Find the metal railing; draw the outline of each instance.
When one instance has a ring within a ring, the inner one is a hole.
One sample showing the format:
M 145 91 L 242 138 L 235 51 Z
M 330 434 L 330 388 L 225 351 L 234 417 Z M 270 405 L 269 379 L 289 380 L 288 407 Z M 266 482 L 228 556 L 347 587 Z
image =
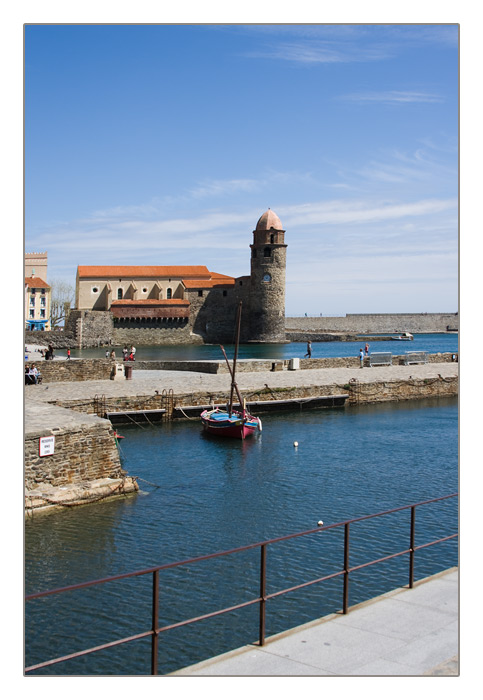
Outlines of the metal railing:
M 297 590 L 341 576 L 343 577 L 343 589 L 342 612 L 347 615 L 349 608 L 349 578 L 351 573 L 360 569 L 408 554 L 409 560 L 408 585 L 411 589 L 414 584 L 414 561 L 416 551 L 459 537 L 457 532 L 416 546 L 415 536 L 416 508 L 425 505 L 457 497 L 458 492 L 449 495 L 412 504 L 349 520 L 224 551 L 145 569 L 27 595 L 25 602 L 124 579 L 148 575 L 152 576 L 151 628 L 142 632 L 93 647 L 52 659 L 26 667 L 25 672 L 30 672 L 143 638 L 151 637 L 151 675 L 158 675 L 158 640 L 161 633 L 253 605 L 259 605 L 258 645 L 263 646 L 265 642 L 267 601 Z M 259 596 L 247 601 L 195 617 L 159 627 L 159 576 L 161 571 L 256 549 L 260 549 L 259 580 Z M 313 579 L 291 587 L 267 593 L 267 548 L 278 543 L 313 534 L 326 532 L 336 528 L 344 528 L 344 541 L 343 568 L 330 574 Z M 403 550 L 350 567 L 350 528 L 354 524 L 405 510 L 410 510 L 409 546 Z

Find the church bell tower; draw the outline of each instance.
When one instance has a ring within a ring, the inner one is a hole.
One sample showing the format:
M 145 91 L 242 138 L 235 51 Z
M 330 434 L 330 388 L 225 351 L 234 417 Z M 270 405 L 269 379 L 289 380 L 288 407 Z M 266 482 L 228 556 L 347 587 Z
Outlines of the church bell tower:
M 287 246 L 284 242 L 284 232 L 280 219 L 272 210 L 268 209 L 260 218 L 253 233 L 253 242 L 250 246 L 251 250 L 250 303 L 250 340 L 255 342 L 274 343 L 285 342 L 285 288 L 286 250 Z

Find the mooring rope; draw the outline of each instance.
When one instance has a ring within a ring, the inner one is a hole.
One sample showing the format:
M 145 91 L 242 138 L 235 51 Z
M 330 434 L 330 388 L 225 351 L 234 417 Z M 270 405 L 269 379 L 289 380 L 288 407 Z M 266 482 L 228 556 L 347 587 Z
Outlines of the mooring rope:
M 198 420 L 199 417 L 197 416 L 188 416 L 181 407 L 177 407 L 176 410 L 179 410 L 183 415 L 183 416 L 189 420 Z
M 140 477 L 132 477 L 136 480 L 139 480 L 144 482 L 158 489 L 159 488 L 161 488 L 161 486 L 147 480 Z

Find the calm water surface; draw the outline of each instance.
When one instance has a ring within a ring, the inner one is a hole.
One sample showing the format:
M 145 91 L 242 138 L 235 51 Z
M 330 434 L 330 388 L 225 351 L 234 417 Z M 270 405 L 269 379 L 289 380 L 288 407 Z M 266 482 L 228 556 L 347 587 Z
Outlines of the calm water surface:
M 320 518 L 328 524 L 452 493 L 458 489 L 458 408 L 456 398 L 392 404 L 283 413 L 264 416 L 262 435 L 246 442 L 213 439 L 202 433 L 198 420 L 155 426 L 122 426 L 121 450 L 124 469 L 140 478 L 141 493 L 126 499 L 33 517 L 25 523 L 26 593 L 131 571 L 240 546 L 316 527 Z M 150 628 L 151 577 L 141 577 L 30 602 L 26 609 L 26 665 L 144 631 Z M 161 573 L 160 624 L 167 624 L 258 597 L 259 552 L 253 551 Z M 160 646 L 159 673 L 165 673 L 256 640 L 258 632 L 257 605 L 164 634 Z M 268 547 L 268 593 L 342 569 L 343 560 L 343 528 Z M 267 636 L 340 609 L 342 600 L 342 577 L 268 601 Z M 405 512 L 351 526 L 351 566 L 408 547 L 409 513 Z M 149 674 L 149 641 L 142 640 L 47 669 L 44 674 Z M 408 562 L 406 556 L 351 574 L 350 605 L 407 583 Z M 416 544 L 445 536 L 457 529 L 456 498 L 417 511 Z M 457 564 L 457 540 L 419 551 L 416 556 L 416 579 Z
M 423 350 L 430 353 L 445 352 L 458 353 L 458 334 L 416 334 L 413 341 L 379 341 L 370 343 L 370 350 L 374 352 L 391 352 L 395 355 L 403 354 L 407 351 L 418 351 Z M 137 348 L 136 356 L 138 360 L 177 360 L 224 359 L 218 345 L 179 345 L 175 346 L 141 346 Z M 239 358 L 251 358 L 288 359 L 296 357 L 303 357 L 306 352 L 306 343 L 289 343 L 285 344 L 248 344 L 239 346 Z M 364 347 L 360 341 L 354 342 L 312 342 L 312 357 L 316 358 L 327 357 L 357 357 L 360 347 Z M 72 357 L 81 357 L 88 358 L 105 356 L 105 348 L 86 348 L 71 350 Z M 233 357 L 234 346 L 226 344 L 225 348 L 229 358 Z M 122 348 L 116 348 L 117 357 L 122 357 Z M 59 349 L 58 354 L 62 355 L 63 351 Z

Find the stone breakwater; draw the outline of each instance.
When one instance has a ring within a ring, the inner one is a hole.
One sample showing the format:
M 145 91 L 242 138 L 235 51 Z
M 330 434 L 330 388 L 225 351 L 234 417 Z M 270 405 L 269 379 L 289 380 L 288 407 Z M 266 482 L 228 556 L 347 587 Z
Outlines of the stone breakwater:
M 393 314 L 347 314 L 343 316 L 286 317 L 286 332 L 301 331 L 309 331 L 321 333 L 376 334 L 382 333 L 391 335 L 406 331 L 412 333 L 438 333 L 450 331 L 457 331 L 459 327 L 459 313 L 397 313 Z
M 25 408 L 25 435 L 24 439 L 25 461 L 24 467 L 25 489 L 25 505 L 27 514 L 39 509 L 76 505 L 138 490 L 135 481 L 122 469 L 111 422 L 99 417 L 76 412 L 46 403 L 27 401 Z M 43 438 L 54 439 L 52 452 L 42 457 L 41 444 Z

